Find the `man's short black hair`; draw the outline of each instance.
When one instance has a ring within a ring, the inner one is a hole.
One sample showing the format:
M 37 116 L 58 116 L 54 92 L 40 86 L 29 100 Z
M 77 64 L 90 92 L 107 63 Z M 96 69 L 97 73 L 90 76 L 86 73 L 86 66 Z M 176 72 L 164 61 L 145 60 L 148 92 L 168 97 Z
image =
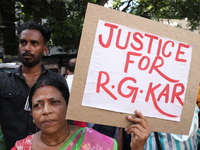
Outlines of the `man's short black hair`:
M 18 32 L 19 36 L 23 30 L 30 29 L 35 29 L 40 31 L 43 36 L 44 40 L 44 44 L 46 45 L 47 41 L 49 41 L 50 40 L 51 32 L 49 29 L 35 22 L 28 22 L 24 23 L 19 29 Z
M 70 59 L 68 63 L 67 68 L 70 72 L 74 73 L 76 62 L 76 58 L 71 58 L 73 59 Z

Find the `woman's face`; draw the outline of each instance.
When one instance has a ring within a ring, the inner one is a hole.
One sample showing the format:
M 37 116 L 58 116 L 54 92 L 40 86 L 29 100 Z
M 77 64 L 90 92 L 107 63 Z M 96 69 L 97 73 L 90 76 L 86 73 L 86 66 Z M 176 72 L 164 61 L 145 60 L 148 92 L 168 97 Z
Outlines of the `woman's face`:
M 63 128 L 64 130 L 66 126 L 66 122 L 65 120 L 67 108 L 66 102 L 64 98 L 59 90 L 52 86 L 43 86 L 45 87 L 41 87 L 35 91 L 35 93 L 32 98 L 32 115 L 34 119 L 34 121 L 38 128 L 40 128 L 42 132 L 51 134 L 57 132 L 62 132 Z

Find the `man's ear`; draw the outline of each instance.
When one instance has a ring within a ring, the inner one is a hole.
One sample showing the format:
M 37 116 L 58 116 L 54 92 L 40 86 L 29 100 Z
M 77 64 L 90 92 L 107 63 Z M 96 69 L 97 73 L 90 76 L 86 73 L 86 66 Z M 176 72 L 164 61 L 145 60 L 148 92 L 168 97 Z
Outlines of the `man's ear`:
M 46 53 L 47 55 L 48 50 L 48 46 L 45 45 L 43 51 L 44 56 Z
M 70 72 L 67 68 L 67 74 L 71 73 Z

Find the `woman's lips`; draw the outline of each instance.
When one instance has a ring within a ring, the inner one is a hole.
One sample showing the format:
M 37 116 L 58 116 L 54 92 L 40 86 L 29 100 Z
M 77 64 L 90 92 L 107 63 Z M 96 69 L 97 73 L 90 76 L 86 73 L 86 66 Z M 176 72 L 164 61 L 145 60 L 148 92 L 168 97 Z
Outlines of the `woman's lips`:
M 50 125 L 54 123 L 56 121 L 54 120 L 47 120 L 43 122 L 43 124 L 48 125 Z

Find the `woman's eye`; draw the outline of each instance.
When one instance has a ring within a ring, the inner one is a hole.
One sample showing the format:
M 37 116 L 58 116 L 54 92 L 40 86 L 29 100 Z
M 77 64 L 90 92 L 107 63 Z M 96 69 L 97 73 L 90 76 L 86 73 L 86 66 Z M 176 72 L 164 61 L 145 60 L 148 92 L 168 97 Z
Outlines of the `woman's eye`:
M 57 100 L 53 100 L 52 102 L 53 104 L 55 103 L 59 103 L 61 102 Z
M 36 104 L 32 106 L 34 107 L 32 108 L 36 108 L 42 105 L 40 104 Z

